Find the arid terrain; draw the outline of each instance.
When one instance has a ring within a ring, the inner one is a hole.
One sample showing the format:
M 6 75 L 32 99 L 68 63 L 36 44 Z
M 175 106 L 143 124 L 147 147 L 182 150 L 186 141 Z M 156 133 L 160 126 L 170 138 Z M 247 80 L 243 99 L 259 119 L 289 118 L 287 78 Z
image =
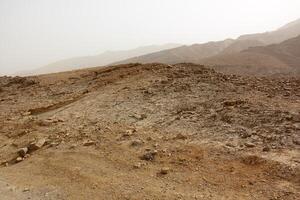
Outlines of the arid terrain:
M 58 200 L 63 199 L 160 200 L 222 200 L 299 200 L 300 189 L 300 79 L 296 77 L 244 77 L 236 75 L 226 75 L 202 66 L 188 63 L 169 65 L 152 63 L 152 64 L 131 64 L 81 70 L 69 72 L 28 77 L 0 77 L 0 199 L 14 200 L 18 199 L 39 199 Z
M 214 66 L 216 70 L 226 73 L 242 74 L 247 75 L 274 75 L 278 74 L 282 75 L 286 74 L 291 75 L 300 75 L 300 36 L 290 39 L 278 44 L 274 44 L 266 46 L 262 46 L 252 47 L 237 53 L 218 55 L 210 58 L 204 59 L 200 62 L 205 64 Z
M 182 46 L 178 47 L 131 58 L 114 63 L 114 64 L 139 63 L 150 63 L 155 62 L 169 64 L 173 64 L 185 62 L 191 63 L 195 63 L 212 67 L 216 70 L 223 73 L 230 74 L 250 75 L 261 76 L 282 74 L 295 75 L 300 75 L 299 59 L 300 45 L 300 19 L 298 19 L 279 28 L 279 29 L 272 31 L 263 33 L 242 35 L 236 39 L 227 39 L 222 41 L 210 42 L 202 44 L 195 44 L 188 46 Z

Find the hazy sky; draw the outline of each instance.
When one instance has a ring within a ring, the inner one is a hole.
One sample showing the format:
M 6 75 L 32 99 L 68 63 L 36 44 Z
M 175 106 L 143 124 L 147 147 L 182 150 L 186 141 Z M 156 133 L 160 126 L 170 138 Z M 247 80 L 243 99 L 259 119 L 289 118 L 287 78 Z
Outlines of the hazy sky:
M 61 59 L 77 56 L 96 54 L 108 50 L 128 49 L 151 44 L 178 43 L 186 44 L 206 42 L 212 40 L 221 40 L 229 37 L 234 38 L 242 34 L 261 32 L 275 29 L 300 17 L 300 0 L 167 0 L 0 0 L 0 74 L 9 73 L 21 70 L 36 68 Z

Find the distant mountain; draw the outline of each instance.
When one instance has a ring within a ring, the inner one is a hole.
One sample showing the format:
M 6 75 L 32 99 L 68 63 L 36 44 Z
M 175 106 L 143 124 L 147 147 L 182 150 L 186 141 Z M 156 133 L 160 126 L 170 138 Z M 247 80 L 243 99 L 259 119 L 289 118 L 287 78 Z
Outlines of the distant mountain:
M 223 41 L 217 42 L 210 42 L 203 44 L 196 44 L 189 46 L 183 46 L 172 49 L 162 51 L 149 54 L 142 56 L 131 58 L 120 62 L 114 63 L 112 64 L 119 64 L 139 62 L 140 63 L 148 63 L 155 62 L 173 64 L 183 62 L 197 62 L 199 59 L 217 55 L 222 52 L 234 42 L 234 40 L 230 39 L 228 39 Z
M 183 62 L 188 62 L 199 63 L 200 60 L 218 55 L 222 55 L 223 56 L 228 54 L 237 53 L 251 47 L 259 46 L 263 46 L 275 43 L 279 43 L 285 40 L 298 36 L 300 33 L 300 19 L 299 19 L 284 26 L 274 31 L 264 33 L 244 35 L 235 40 L 229 39 L 223 41 L 215 42 L 211 42 L 203 44 L 196 44 L 189 46 L 184 46 L 176 48 L 158 52 L 153 53 L 124 60 L 120 62 L 117 62 L 117 64 L 122 64 L 134 62 L 145 63 L 153 62 L 157 62 L 171 64 Z
M 253 34 L 244 35 L 239 37 L 238 40 L 256 40 L 266 45 L 270 44 L 279 43 L 291 38 L 296 37 L 300 34 L 300 19 L 298 19 L 274 31 L 268 32 L 263 33 Z
M 223 50 L 220 54 L 227 54 L 239 52 L 246 49 L 250 47 L 259 46 L 264 46 L 264 43 L 261 42 L 257 40 L 252 40 L 248 39 L 250 40 L 236 40 L 229 46 Z
M 110 64 L 143 63 L 151 63 L 156 62 L 161 63 L 172 64 L 186 62 L 202 64 L 218 65 L 221 71 L 225 71 L 237 73 L 245 73 L 272 74 L 282 72 L 286 69 L 288 73 L 296 69 L 297 59 L 295 56 L 291 58 L 286 56 L 285 47 L 285 41 L 300 35 L 300 18 L 274 31 L 262 33 L 243 35 L 236 39 L 227 39 L 222 41 L 210 42 L 202 44 L 196 44 L 188 46 L 181 46 L 177 44 L 170 44 L 159 46 L 151 46 L 143 47 L 132 50 L 124 51 L 106 52 L 102 54 L 94 56 L 80 57 L 59 61 L 36 70 L 23 73 L 21 75 L 41 74 L 72 70 L 89 67 L 102 66 Z M 276 47 L 281 51 L 276 53 L 270 50 Z M 268 46 L 272 44 L 276 46 Z M 291 50 L 296 51 L 295 48 Z M 227 68 L 221 68 L 225 66 Z M 260 51 L 265 51 L 264 53 Z
M 199 63 L 207 65 L 212 65 L 220 71 L 227 73 L 245 74 L 260 75 L 287 74 L 300 75 L 300 34 L 299 36 L 282 42 L 278 44 L 274 44 L 266 46 L 252 47 L 237 53 L 217 55 L 209 58 L 203 59 L 198 62 Z
M 154 45 L 141 47 L 134 49 L 130 50 L 118 51 L 108 51 L 98 55 L 92 56 L 77 57 L 63 60 L 53 63 L 35 70 L 25 71 L 17 73 L 19 75 L 31 75 L 51 73 L 66 71 L 74 70 L 83 68 L 100 66 L 104 66 L 111 63 L 130 58 L 131 57 L 139 56 L 159 51 L 174 48 L 180 46 L 179 44 L 166 44 L 164 45 Z

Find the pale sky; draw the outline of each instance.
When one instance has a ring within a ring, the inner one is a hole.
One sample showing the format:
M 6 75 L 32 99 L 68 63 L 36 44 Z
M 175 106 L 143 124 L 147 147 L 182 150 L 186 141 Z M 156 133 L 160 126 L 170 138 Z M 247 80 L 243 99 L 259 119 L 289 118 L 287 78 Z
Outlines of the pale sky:
M 146 45 L 170 43 L 176 43 L 189 44 L 233 38 L 243 34 L 262 32 L 273 30 L 289 22 L 300 18 L 300 0 L 0 0 L 0 74 L 7 74 L 22 70 L 37 68 L 59 60 L 76 56 L 92 55 L 108 50 L 124 50 Z

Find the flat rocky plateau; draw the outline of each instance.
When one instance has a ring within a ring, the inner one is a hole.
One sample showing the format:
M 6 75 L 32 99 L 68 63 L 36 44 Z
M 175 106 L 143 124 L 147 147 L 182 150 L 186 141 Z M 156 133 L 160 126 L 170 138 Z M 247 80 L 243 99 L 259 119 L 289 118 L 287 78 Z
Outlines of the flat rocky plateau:
M 28 77 L 0 77 L 0 199 L 19 200 L 27 199 L 66 200 L 88 199 L 135 200 L 210 200 L 296 200 L 300 197 L 300 79 L 291 77 L 246 77 L 222 74 L 202 66 L 185 63 L 173 65 L 153 64 L 131 64 Z

